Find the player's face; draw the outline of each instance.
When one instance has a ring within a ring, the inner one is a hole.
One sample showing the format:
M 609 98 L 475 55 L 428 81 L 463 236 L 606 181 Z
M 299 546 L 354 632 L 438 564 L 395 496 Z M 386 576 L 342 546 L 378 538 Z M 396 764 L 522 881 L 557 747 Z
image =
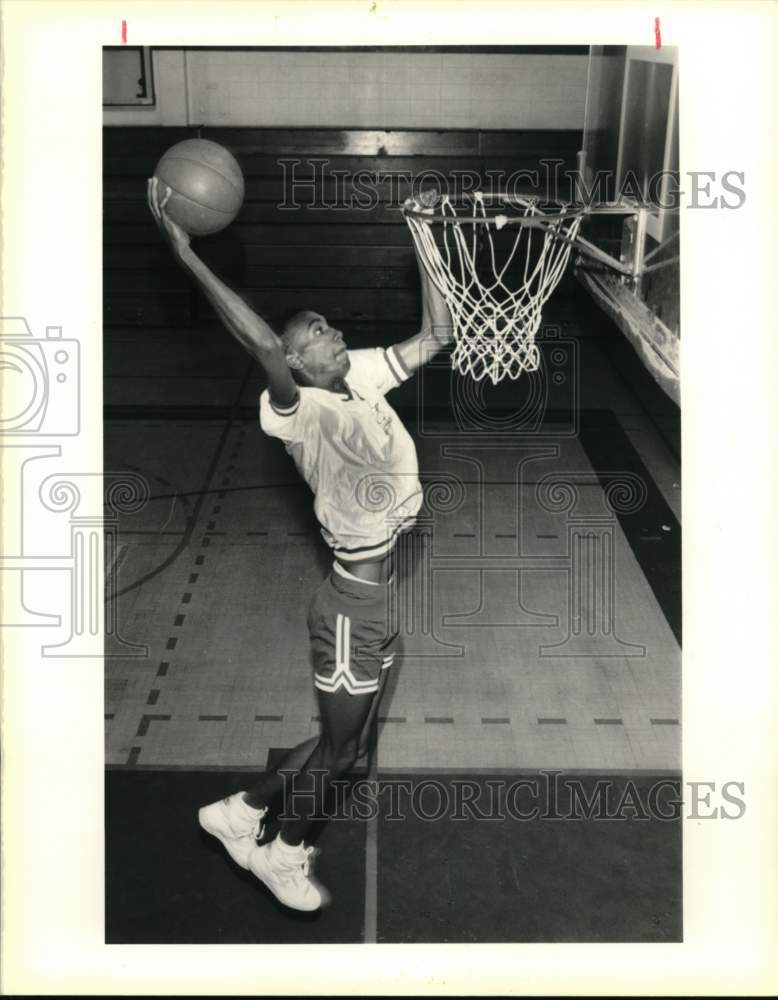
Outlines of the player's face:
M 295 350 L 302 360 L 305 372 L 312 378 L 342 377 L 348 371 L 350 364 L 345 343 L 341 331 L 329 325 L 323 315 L 313 312 L 306 312 L 301 317 L 294 333 L 293 341 Z

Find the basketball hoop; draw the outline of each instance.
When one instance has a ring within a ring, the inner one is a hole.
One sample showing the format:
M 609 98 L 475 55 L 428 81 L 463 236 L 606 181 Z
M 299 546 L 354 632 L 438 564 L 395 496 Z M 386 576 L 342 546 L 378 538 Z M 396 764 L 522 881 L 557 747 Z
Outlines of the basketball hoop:
M 534 197 L 487 196 L 476 191 L 458 209 L 448 196 L 442 196 L 433 210 L 412 202 L 402 208 L 419 256 L 450 309 L 455 333 L 452 368 L 479 381 L 487 376 L 494 385 L 506 377 L 515 380 L 524 372 L 537 371 L 541 355 L 534 341 L 541 322 L 541 310 L 563 275 L 584 213 L 583 208 L 542 203 Z M 515 227 L 515 235 L 506 233 L 506 240 L 496 235 L 506 227 Z M 435 225 L 442 227 L 442 244 L 435 241 Z

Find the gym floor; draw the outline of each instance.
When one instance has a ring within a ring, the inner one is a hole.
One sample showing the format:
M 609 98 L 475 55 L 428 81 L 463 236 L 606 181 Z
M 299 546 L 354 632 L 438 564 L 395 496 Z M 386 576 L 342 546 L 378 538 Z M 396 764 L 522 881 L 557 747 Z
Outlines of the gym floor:
M 280 443 L 263 436 L 255 415 L 261 375 L 225 332 L 208 325 L 190 329 L 107 328 L 105 335 L 105 467 L 108 474 L 140 473 L 150 485 L 150 502 L 118 521 L 118 543 L 107 565 L 107 586 L 117 625 L 107 644 L 106 709 L 108 942 L 199 942 L 676 941 L 681 939 L 681 821 L 635 815 L 625 819 L 479 821 L 414 817 L 330 822 L 321 832 L 317 874 L 333 893 L 332 906 L 310 918 L 287 912 L 199 832 L 196 808 L 242 787 L 277 754 L 318 731 L 305 624 L 307 602 L 331 562 L 313 517 L 310 495 Z M 654 385 L 625 341 L 587 299 L 561 297 L 548 304 L 544 321 L 553 331 L 543 349 L 547 369 L 560 368 L 547 399 L 532 398 L 531 383 L 485 390 L 482 417 L 465 427 L 452 411 L 452 376 L 439 366 L 389 397 L 416 439 L 427 504 L 401 559 L 402 647 L 381 706 L 377 746 L 359 769 L 384 788 L 397 781 L 473 782 L 478 787 L 557 770 L 591 790 L 605 778 L 618 801 L 627 785 L 645 794 L 659 781 L 680 778 L 680 475 L 678 410 Z M 532 427 L 518 432 L 505 415 L 519 408 Z

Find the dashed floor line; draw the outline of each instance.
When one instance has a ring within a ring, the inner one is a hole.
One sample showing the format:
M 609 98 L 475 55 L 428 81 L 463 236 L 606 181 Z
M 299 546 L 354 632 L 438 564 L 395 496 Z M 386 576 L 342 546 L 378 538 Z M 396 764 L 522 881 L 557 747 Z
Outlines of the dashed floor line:
M 213 509 L 200 540 L 200 548 L 207 548 L 210 544 L 210 536 L 226 536 L 227 531 L 218 531 L 216 517 L 222 512 L 221 504 L 217 504 Z M 168 721 L 173 717 L 169 714 L 156 715 L 144 714 L 141 718 L 136 735 L 136 739 L 141 739 L 147 734 L 151 721 Z M 244 441 L 246 427 L 240 427 L 237 433 L 237 439 L 230 458 L 235 459 Z M 126 762 L 130 766 L 137 763 L 142 752 L 142 746 L 132 746 Z M 146 705 L 151 706 L 157 705 L 162 689 L 156 686 L 148 693 Z M 156 678 L 165 678 L 168 674 L 172 660 L 165 660 L 160 663 L 156 674 Z M 179 611 L 174 615 L 172 627 L 178 629 L 183 628 L 186 623 L 187 615 Z M 166 638 L 165 651 L 176 651 L 179 636 L 171 635 Z M 198 716 L 198 721 L 227 721 L 228 715 L 203 715 Z M 180 605 L 190 605 L 194 594 L 193 589 L 187 589 L 181 594 Z M 199 583 L 201 575 L 198 571 L 189 574 L 186 586 L 190 588 Z M 230 481 L 226 473 L 236 467 L 232 464 L 226 468 L 219 483 L 220 488 L 226 486 Z M 194 560 L 194 565 L 201 569 L 206 563 L 206 557 L 199 553 Z M 226 444 L 232 425 L 227 426 L 222 442 Z M 213 474 L 218 466 L 218 455 L 213 466 Z M 223 499 L 225 494 L 220 493 L 218 498 Z

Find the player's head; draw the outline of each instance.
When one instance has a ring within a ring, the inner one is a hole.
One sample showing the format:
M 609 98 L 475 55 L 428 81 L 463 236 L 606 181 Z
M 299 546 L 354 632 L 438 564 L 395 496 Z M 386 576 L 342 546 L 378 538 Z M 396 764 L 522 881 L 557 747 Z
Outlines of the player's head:
M 289 366 L 299 384 L 326 387 L 332 382 L 343 377 L 347 373 L 350 364 L 342 333 L 329 325 L 323 315 L 305 309 L 292 315 L 284 324 L 281 338 Z

